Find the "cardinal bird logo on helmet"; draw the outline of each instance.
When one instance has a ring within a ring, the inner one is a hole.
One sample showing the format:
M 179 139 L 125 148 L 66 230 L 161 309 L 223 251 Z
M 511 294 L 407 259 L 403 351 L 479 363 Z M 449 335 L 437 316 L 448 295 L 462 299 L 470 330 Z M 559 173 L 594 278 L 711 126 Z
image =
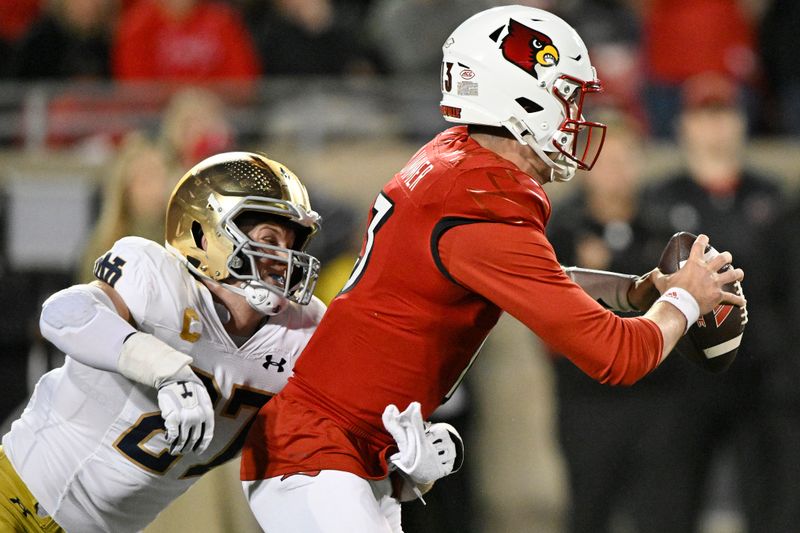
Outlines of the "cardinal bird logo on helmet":
M 505 59 L 517 66 L 538 80 L 537 66 L 548 67 L 557 65 L 559 61 L 559 51 L 548 36 L 511 19 L 508 26 L 508 32 L 501 44 L 501 49 Z

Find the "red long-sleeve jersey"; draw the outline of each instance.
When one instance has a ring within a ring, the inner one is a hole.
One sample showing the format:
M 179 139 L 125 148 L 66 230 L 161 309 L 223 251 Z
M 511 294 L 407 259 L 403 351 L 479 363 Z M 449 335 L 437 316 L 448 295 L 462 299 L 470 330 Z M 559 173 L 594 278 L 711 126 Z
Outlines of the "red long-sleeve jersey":
M 261 410 L 248 437 L 242 460 L 243 480 L 324 469 L 346 470 L 368 478 L 386 475 L 385 457 L 393 441 L 381 424 L 381 413 L 390 402 L 403 409 L 412 401 L 420 401 L 425 418 L 453 392 L 504 309 L 524 323 L 555 350 L 565 354 L 596 380 L 616 384 L 633 382 L 650 372 L 660 361 L 663 340 L 656 324 L 644 318 L 621 318 L 604 309 L 565 276 L 544 233 L 551 207 L 540 184 L 508 161 L 470 139 L 465 126 L 448 129 L 422 148 L 382 190 L 373 208 L 359 262 L 340 295 L 335 298 L 299 360 L 285 389 Z
M 123 14 L 116 31 L 112 53 L 112 69 L 114 77 L 119 80 L 167 80 L 185 82 L 204 82 L 228 80 L 254 80 L 260 75 L 260 65 L 255 46 L 246 26 L 237 12 L 223 2 L 210 1 L 197 2 L 188 13 L 180 17 L 173 15 L 159 0 L 139 1 Z

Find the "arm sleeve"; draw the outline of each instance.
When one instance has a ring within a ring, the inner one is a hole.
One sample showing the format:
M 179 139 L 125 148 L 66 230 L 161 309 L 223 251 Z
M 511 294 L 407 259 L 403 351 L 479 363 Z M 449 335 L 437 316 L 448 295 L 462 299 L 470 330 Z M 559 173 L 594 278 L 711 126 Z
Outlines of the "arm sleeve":
M 563 269 L 567 276 L 595 300 L 605 307 L 618 311 L 636 311 L 628 298 L 628 292 L 639 276 L 616 273 L 600 270 L 575 267 L 568 267 Z
M 584 372 L 601 383 L 629 385 L 642 378 L 659 364 L 663 347 L 663 338 L 657 325 L 644 317 L 622 318 L 605 309 L 568 278 L 557 261 L 554 251 L 543 232 L 529 225 L 515 225 L 487 222 L 458 226 L 447 231 L 440 239 L 438 249 L 443 266 L 458 283 L 486 298 L 522 322 L 541 338 L 550 348 L 565 355 Z
M 111 300 L 99 287 L 88 285 L 77 285 L 57 292 L 44 302 L 40 318 L 40 330 L 43 336 L 66 354 L 79 362 L 98 369 L 117 372 L 118 362 L 125 340 L 137 331 L 117 313 Z

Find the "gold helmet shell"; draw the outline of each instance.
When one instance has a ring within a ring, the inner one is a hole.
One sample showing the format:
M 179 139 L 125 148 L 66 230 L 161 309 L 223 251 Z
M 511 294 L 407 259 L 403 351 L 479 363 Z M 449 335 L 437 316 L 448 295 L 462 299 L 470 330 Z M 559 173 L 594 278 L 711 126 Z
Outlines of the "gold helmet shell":
M 252 287 L 259 287 L 279 292 L 290 300 L 305 304 L 310 300 L 319 270 L 319 261 L 303 252 L 310 240 L 319 229 L 320 216 L 312 210 L 306 189 L 297 177 L 284 165 L 256 152 L 228 152 L 212 156 L 197 164 L 184 175 L 174 189 L 168 203 L 166 219 L 166 245 L 174 253 L 183 258 L 193 272 L 218 282 L 232 278 Z M 268 246 L 251 241 L 236 225 L 236 218 L 244 212 L 258 212 L 286 219 L 295 228 L 295 243 L 291 250 Z M 274 260 L 280 257 L 288 263 L 288 272 L 282 286 L 275 286 L 274 282 L 261 280 L 253 263 L 260 256 Z M 248 259 L 252 264 L 248 271 Z

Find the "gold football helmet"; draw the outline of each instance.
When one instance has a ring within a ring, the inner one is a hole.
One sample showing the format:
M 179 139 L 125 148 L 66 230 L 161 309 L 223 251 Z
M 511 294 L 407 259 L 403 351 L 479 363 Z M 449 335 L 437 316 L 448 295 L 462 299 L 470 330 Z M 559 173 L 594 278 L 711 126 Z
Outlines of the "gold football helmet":
M 166 219 L 166 247 L 185 261 L 189 269 L 200 277 L 212 280 L 245 297 L 252 307 L 265 314 L 274 315 L 285 308 L 287 300 L 305 305 L 310 301 L 319 274 L 319 260 L 303 251 L 319 228 L 321 218 L 311 208 L 306 189 L 297 177 L 285 166 L 258 153 L 246 152 L 228 152 L 207 158 L 188 171 L 175 187 L 169 200 Z M 237 225 L 237 216 L 254 212 L 272 216 L 291 224 L 295 232 L 294 247 L 289 249 L 253 241 Z M 257 265 L 259 258 L 286 263 L 285 276 L 272 276 L 267 280 L 261 279 Z

